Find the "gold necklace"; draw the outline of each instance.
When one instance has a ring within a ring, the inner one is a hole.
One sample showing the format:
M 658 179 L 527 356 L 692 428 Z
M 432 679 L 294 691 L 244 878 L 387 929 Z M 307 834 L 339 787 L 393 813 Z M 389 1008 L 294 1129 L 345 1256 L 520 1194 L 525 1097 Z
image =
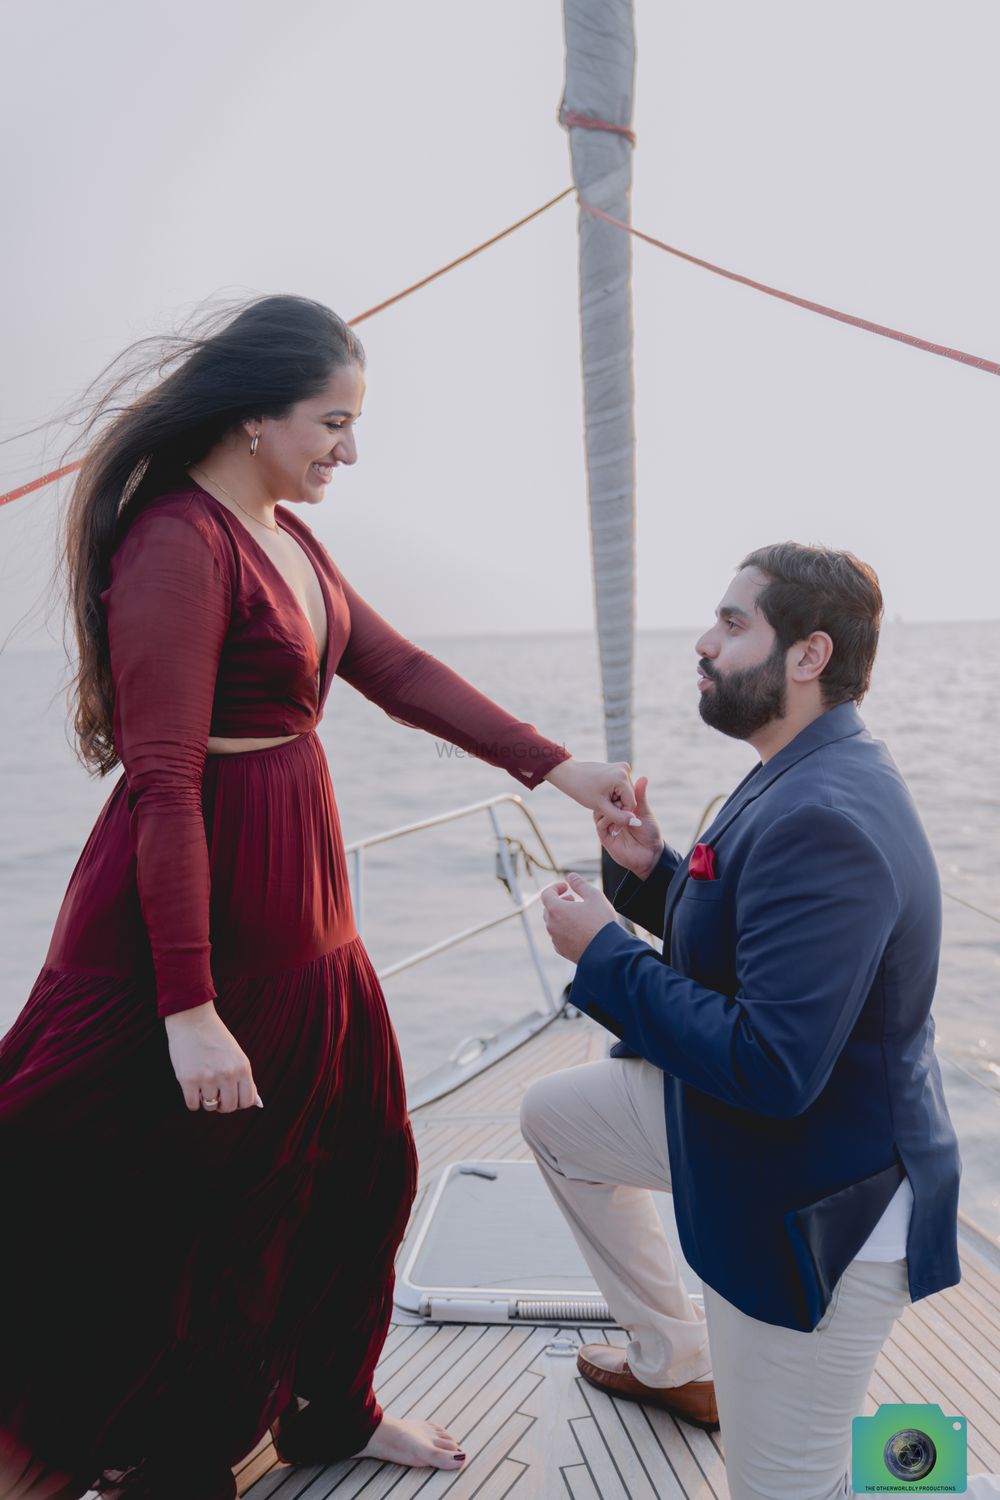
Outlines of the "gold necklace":
M 281 528 L 277 526 L 269 526 L 264 522 L 250 513 L 218 480 L 211 478 L 211 482 L 217 487 L 252 520 L 266 529 L 275 533 L 280 532 Z M 206 479 L 210 478 L 198 466 L 191 464 L 189 466 L 193 472 L 200 474 Z

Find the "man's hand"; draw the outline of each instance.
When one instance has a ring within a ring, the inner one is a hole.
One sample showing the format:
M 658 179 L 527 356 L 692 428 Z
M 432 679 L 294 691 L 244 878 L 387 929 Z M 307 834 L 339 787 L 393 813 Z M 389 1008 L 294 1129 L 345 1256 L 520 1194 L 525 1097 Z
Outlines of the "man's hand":
M 635 813 L 641 821 L 641 826 L 635 828 L 614 823 L 600 811 L 594 811 L 594 822 L 602 845 L 616 863 L 635 874 L 641 881 L 646 879 L 659 859 L 666 844 L 646 799 L 649 777 L 641 776 L 635 783 Z
M 546 929 L 556 951 L 563 957 L 576 963 L 596 933 L 610 922 L 616 921 L 616 915 L 613 907 L 603 894 L 591 886 L 581 875 L 571 872 L 565 880 L 543 888 L 541 895 Z
M 571 757 L 550 770 L 544 779 L 584 806 L 605 817 L 610 824 L 627 827 L 636 823 L 634 812 L 635 796 L 631 778 L 631 767 L 627 762 L 609 763 L 579 761 Z

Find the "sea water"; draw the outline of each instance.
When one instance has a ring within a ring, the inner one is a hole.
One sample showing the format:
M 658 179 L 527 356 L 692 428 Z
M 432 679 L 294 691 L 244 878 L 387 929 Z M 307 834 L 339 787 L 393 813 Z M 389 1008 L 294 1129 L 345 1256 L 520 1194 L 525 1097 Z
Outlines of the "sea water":
M 945 939 L 936 1001 L 937 1051 L 965 1162 L 962 1208 L 1000 1243 L 1000 858 L 1000 757 L 996 751 L 1000 697 L 1000 621 L 986 624 L 885 625 L 873 682 L 861 712 L 873 735 L 886 741 L 911 789 L 938 859 L 944 895 Z M 74 757 L 67 726 L 65 658 L 59 652 L 8 647 L 0 655 L 0 686 L 10 727 L 0 751 L 0 885 L 5 939 L 0 947 L 0 1034 L 16 1017 L 42 964 L 63 892 L 90 828 L 122 770 L 99 782 Z M 522 794 L 560 865 L 593 859 L 598 852 L 591 814 L 547 785 L 526 793 L 513 778 L 428 734 L 402 727 L 344 682 L 333 682 L 321 728 L 347 842 L 494 796 Z M 367 857 L 360 920 L 364 938 L 379 971 L 460 930 L 510 910 L 510 898 L 495 876 L 495 841 L 485 813 L 373 849 Z M 668 840 L 686 850 L 709 800 L 729 791 L 754 763 L 753 751 L 704 727 L 698 715 L 693 631 L 639 632 L 637 647 L 633 769 L 650 777 L 649 800 Z M 385 981 L 386 992 L 410 1081 L 442 1061 L 461 1038 L 492 1033 L 541 1005 L 543 993 L 520 920 L 516 919 Z M 590 635 L 497 636 L 420 641 L 482 691 L 584 760 L 605 758 L 596 644 Z M 546 982 L 559 995 L 572 971 L 550 948 L 537 906 L 528 918 Z M 509 802 L 499 810 L 503 831 L 545 858 L 526 821 Z M 529 891 L 556 877 L 541 871 Z

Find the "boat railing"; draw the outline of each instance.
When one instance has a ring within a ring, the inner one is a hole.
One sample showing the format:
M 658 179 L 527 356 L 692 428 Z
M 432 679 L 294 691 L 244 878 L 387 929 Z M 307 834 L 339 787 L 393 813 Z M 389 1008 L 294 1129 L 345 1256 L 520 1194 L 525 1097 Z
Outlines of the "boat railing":
M 555 988 L 545 967 L 527 914 L 540 900 L 540 891 L 523 891 L 518 867 L 523 864 L 526 874 L 533 868 L 565 875 L 566 869 L 558 864 L 534 816 L 517 794 L 502 794 L 356 840 L 346 846 L 356 927 L 360 935 L 364 936 L 367 856 L 373 848 L 484 813 L 490 822 L 495 840 L 495 876 L 505 887 L 513 904 L 509 910 L 457 931 L 378 970 L 380 983 L 510 921 L 519 921 L 539 985 L 540 1006 L 498 1033 L 465 1036 L 453 1049 L 445 1063 L 406 1085 L 410 1107 L 416 1108 L 450 1092 L 529 1039 L 563 1011 L 566 985 Z M 516 810 L 527 822 L 544 858 L 538 859 L 518 840 L 503 832 L 498 811 L 506 805 Z M 587 865 L 595 862 L 577 860 L 573 867 L 588 874 Z
M 467 1035 L 457 1042 L 444 1064 L 407 1085 L 413 1108 L 449 1092 L 523 1043 L 564 1011 L 571 967 L 567 964 L 567 979 L 557 994 L 545 969 L 527 915 L 540 898 L 539 890 L 524 894 L 519 876 L 519 865 L 528 873 L 533 869 L 560 876 L 570 868 L 599 879 L 600 859 L 576 858 L 570 867 L 558 863 L 534 815 L 517 794 L 502 794 L 362 838 L 347 845 L 355 919 L 359 934 L 364 934 L 365 914 L 366 858 L 369 849 L 482 813 L 489 818 L 496 844 L 495 875 L 508 891 L 513 904 L 509 910 L 464 928 L 377 971 L 381 983 L 509 921 L 519 920 L 541 992 L 541 1006 L 499 1033 Z M 509 804 L 528 824 L 544 858 L 535 857 L 522 841 L 503 832 L 497 810 Z M 937 1042 L 936 1052 L 970 1081 L 996 1097 L 998 1090 L 994 1082 L 978 1076 Z M 695 840 L 699 838 L 726 797 L 721 793 L 708 801 L 696 825 Z M 942 894 L 995 924 L 999 918 L 945 887 Z M 659 936 L 634 927 L 653 947 L 659 947 Z

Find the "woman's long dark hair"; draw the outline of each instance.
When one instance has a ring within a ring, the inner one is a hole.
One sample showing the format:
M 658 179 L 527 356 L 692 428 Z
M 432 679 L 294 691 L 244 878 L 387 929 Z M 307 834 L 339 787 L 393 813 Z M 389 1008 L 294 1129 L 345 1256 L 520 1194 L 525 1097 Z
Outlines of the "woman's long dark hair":
M 105 418 L 112 417 L 88 448 L 67 508 L 62 552 L 69 608 L 80 660 L 69 689 L 78 758 L 103 778 L 119 764 L 112 733 L 113 691 L 105 617 L 100 595 L 109 583 L 110 559 L 131 518 L 145 500 L 186 483 L 186 466 L 199 461 L 221 438 L 247 418 L 284 417 L 297 402 L 319 394 L 335 371 L 352 362 L 364 367 L 365 357 L 360 341 L 344 321 L 324 305 L 295 295 L 265 296 L 204 316 L 188 332 L 133 343 L 100 374 L 83 398 L 90 413 L 82 432 L 86 439 Z M 158 382 L 121 406 L 117 403 L 158 376 Z M 110 375 L 111 382 L 91 405 L 93 394 Z

